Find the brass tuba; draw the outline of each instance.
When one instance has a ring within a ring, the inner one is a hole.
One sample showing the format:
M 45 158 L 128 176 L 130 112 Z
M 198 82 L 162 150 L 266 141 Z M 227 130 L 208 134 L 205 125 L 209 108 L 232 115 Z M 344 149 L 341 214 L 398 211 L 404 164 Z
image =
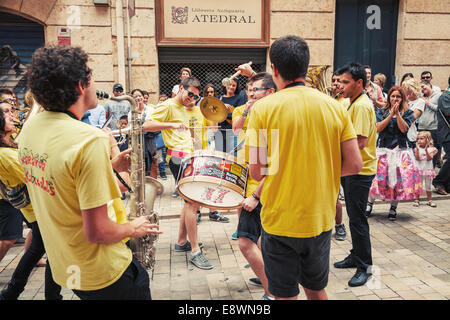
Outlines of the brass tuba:
M 322 65 L 324 66 L 320 66 L 314 67 L 309 69 L 306 76 L 306 83 L 311 87 L 315 88 L 324 93 L 329 95 L 330 94 L 329 90 L 332 88 L 327 85 L 327 79 L 326 75 L 327 69 L 330 67 L 327 65 Z
M 159 216 L 157 212 L 153 210 L 154 203 L 156 196 L 162 194 L 164 189 L 160 182 L 150 177 L 145 177 L 144 137 L 137 106 L 133 98 L 127 95 L 109 98 L 116 101 L 127 100 L 131 106 L 131 115 L 130 124 L 128 132 L 132 150 L 131 155 L 131 171 L 130 175 L 132 192 L 130 194 L 130 206 L 129 219 L 130 221 L 143 215 L 147 215 L 151 223 L 159 223 Z M 130 246 L 135 256 L 146 269 L 153 270 L 155 261 L 155 251 L 154 243 L 159 236 L 154 234 L 150 234 L 143 237 L 130 239 Z
M 45 110 L 41 105 L 37 103 L 31 91 L 29 90 L 28 90 L 25 95 L 24 99 L 25 107 L 20 111 L 24 110 L 28 110 L 28 111 L 25 117 L 22 121 L 15 121 L 14 125 L 17 129 L 17 133 L 14 139 L 16 142 L 18 138 L 24 125 L 28 119 L 37 114 L 41 112 L 46 111 Z

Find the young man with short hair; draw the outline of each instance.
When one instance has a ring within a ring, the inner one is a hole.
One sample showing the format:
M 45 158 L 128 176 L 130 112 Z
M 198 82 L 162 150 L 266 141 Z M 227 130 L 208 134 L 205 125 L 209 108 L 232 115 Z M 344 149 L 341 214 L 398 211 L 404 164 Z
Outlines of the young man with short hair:
M 289 35 L 277 39 L 271 46 L 269 54 L 272 65 L 272 76 L 277 88 L 277 92 L 258 101 L 253 105 L 248 127 L 250 158 L 250 174 L 256 181 L 265 180 L 261 196 L 262 207 L 261 222 L 263 227 L 261 245 L 269 291 L 278 299 L 297 299 L 299 291 L 298 282 L 302 285 L 308 299 L 327 299 L 325 288 L 328 282 L 331 231 L 334 225 L 336 200 L 338 193 L 340 175 L 356 174 L 361 168 L 361 159 L 356 140 L 356 136 L 347 111 L 336 101 L 318 90 L 304 86 L 309 63 L 309 49 L 307 43 L 299 36 Z
M 360 286 L 366 283 L 371 274 L 369 268 L 372 264 L 371 247 L 369 225 L 365 214 L 370 188 L 377 169 L 376 144 L 376 122 L 375 113 L 371 101 L 364 92 L 366 85 L 366 72 L 363 66 L 357 63 L 352 63 L 339 69 L 341 87 L 343 91 L 343 96 L 350 99 L 350 104 L 347 109 L 350 115 L 357 137 L 358 145 L 363 162 L 362 170 L 358 173 L 341 178 L 341 183 L 343 187 L 347 213 L 349 217 L 349 223 L 352 241 L 352 249 L 349 256 L 342 261 L 334 264 L 335 268 L 348 268 L 357 267 L 356 274 L 348 281 L 349 286 Z
M 27 187 L 51 266 L 54 281 L 63 287 L 70 288 L 80 299 L 151 299 L 148 274 L 123 241 L 128 238 L 138 238 L 150 234 L 159 234 L 158 225 L 150 223 L 147 217 L 141 216 L 128 223 L 116 223 L 109 216 L 109 212 L 119 216 L 126 216 L 126 209 L 120 198 L 121 194 L 112 168 L 120 172 L 130 166 L 125 152 L 110 160 L 112 147 L 110 137 L 103 131 L 79 121 L 86 111 L 96 107 L 97 103 L 95 83 L 88 62 L 88 56 L 80 47 L 60 46 L 50 46 L 36 50 L 29 67 L 28 79 L 30 88 L 37 102 L 46 110 L 30 118 L 22 130 L 19 141 L 19 157 L 25 176 Z
M 152 119 L 145 121 L 143 126 L 143 130 L 152 132 L 157 131 L 161 131 L 165 145 L 167 148 L 167 154 L 170 158 L 169 167 L 175 179 L 175 184 L 177 184 L 177 180 L 180 173 L 182 159 L 193 152 L 193 143 L 189 128 L 189 117 L 186 108 L 198 100 L 201 89 L 200 83 L 198 79 L 191 77 L 187 77 L 182 80 L 178 92 L 175 96 L 159 104 L 152 116 Z M 197 217 L 196 213 L 199 209 L 199 205 L 185 201 L 180 216 L 179 232 L 177 242 L 174 247 L 174 250 L 179 252 L 190 251 L 189 261 L 197 267 L 201 269 L 212 269 L 213 267 L 209 261 L 203 254 L 201 248 L 202 244 L 198 242 L 197 225 Z

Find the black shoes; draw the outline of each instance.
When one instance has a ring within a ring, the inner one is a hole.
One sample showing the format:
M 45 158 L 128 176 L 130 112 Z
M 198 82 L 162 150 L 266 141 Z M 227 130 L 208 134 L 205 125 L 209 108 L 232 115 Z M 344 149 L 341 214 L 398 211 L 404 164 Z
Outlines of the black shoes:
M 334 263 L 334 267 L 337 268 L 356 268 L 357 266 L 356 264 L 350 256 L 348 256 L 343 260 L 339 262 Z
M 367 206 L 366 208 L 365 215 L 367 218 L 371 215 L 373 207 L 373 203 L 369 202 L 367 202 Z
M 357 271 L 353 277 L 349 280 L 348 285 L 351 287 L 355 287 L 364 285 L 368 280 L 370 278 L 371 274 L 366 272 L 366 271 L 361 270 L 357 270 Z
M 391 207 L 389 211 L 388 218 L 391 221 L 395 221 L 397 217 L 396 207 L 392 206 Z

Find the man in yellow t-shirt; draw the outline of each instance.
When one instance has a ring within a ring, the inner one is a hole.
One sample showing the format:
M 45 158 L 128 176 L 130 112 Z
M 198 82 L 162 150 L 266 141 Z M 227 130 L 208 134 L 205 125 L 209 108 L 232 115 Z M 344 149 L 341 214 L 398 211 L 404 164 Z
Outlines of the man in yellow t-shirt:
M 33 269 L 42 257 L 45 252 L 45 250 L 33 209 L 28 197 L 28 193 L 25 186 L 25 177 L 19 162 L 18 151 L 11 139 L 12 135 L 16 132 L 10 112 L 2 112 L 12 106 L 5 102 L 0 102 L 0 192 L 4 197 L 1 201 L 1 214 L 5 214 L 9 212 L 19 220 L 20 233 L 22 233 L 22 213 L 31 230 L 28 236 L 31 236 L 31 242 L 17 265 L 11 278 L 6 288 L 0 291 L 0 300 L 17 300 L 20 295 L 23 291 L 30 275 Z M 45 272 L 45 296 L 46 300 L 61 300 L 60 287 L 54 283 L 50 272 Z M 9 210 L 5 210 L 5 204 L 12 205 L 6 200 L 11 200 L 15 207 L 20 208 L 21 213 L 16 209 L 13 211 Z M 11 198 L 12 190 L 16 191 L 15 196 Z M 48 262 L 45 268 L 49 268 Z
M 357 174 L 341 178 L 341 183 L 343 187 L 352 240 L 352 248 L 349 255 L 344 260 L 333 264 L 337 268 L 357 268 L 355 275 L 349 280 L 348 285 L 353 287 L 364 285 L 371 275 L 372 258 L 369 226 L 367 218 L 365 214 L 370 188 L 377 169 L 376 144 L 376 119 L 374 109 L 371 101 L 364 91 L 366 83 L 366 72 L 363 66 L 357 63 L 351 63 L 339 69 L 340 82 L 344 97 L 350 99 L 350 104 L 347 109 L 353 124 L 357 137 L 358 144 L 363 162 L 362 170 Z
M 122 240 L 129 237 L 138 238 L 148 234 L 160 234 L 144 215 L 124 225 L 115 223 L 108 216 L 108 202 L 121 197 L 113 170 L 114 167 L 122 167 L 124 163 L 110 160 L 110 140 L 105 132 L 79 121 L 86 111 L 97 106 L 95 83 L 92 79 L 92 71 L 88 65 L 88 56 L 81 48 L 52 46 L 35 50 L 30 66 L 29 83 L 36 100 L 46 110 L 29 119 L 21 132 L 19 143 L 19 160 L 23 169 L 28 190 L 51 266 L 53 278 L 57 284 L 73 290 L 80 299 L 151 299 L 148 274 Z M 53 67 L 55 61 L 59 61 L 58 68 Z
M 182 80 L 177 95 L 173 98 L 167 100 L 158 105 L 150 120 L 144 121 L 143 130 L 153 132 L 161 130 L 164 142 L 167 148 L 167 153 L 170 158 L 169 167 L 174 177 L 176 185 L 180 172 L 182 159 L 186 156 L 193 152 L 193 141 L 189 129 L 189 117 L 186 108 L 199 99 L 199 95 L 201 88 L 199 80 L 193 77 L 189 77 Z M 196 213 L 199 208 L 199 205 L 185 201 L 180 216 L 179 232 L 177 242 L 174 247 L 175 251 L 182 252 L 191 251 L 189 261 L 199 268 L 207 270 L 214 268 L 208 260 L 203 254 L 201 250 L 201 243 L 198 242 L 197 227 L 197 217 Z
M 239 247 L 242 253 L 249 263 L 252 269 L 264 288 L 265 292 L 263 298 L 267 300 L 273 299 L 268 289 L 268 285 L 267 278 L 264 271 L 264 263 L 261 252 L 260 240 L 261 238 L 261 221 L 260 214 L 262 206 L 259 200 L 264 184 L 264 179 L 261 181 L 256 181 L 249 175 L 247 179 L 245 199 L 242 203 L 242 209 L 239 209 L 238 214 L 239 219 L 237 231 L 237 235 L 239 243 Z M 238 134 L 238 145 L 241 143 L 242 147 L 238 152 L 238 162 L 249 164 L 249 148 L 246 134 L 249 120 L 253 104 L 257 101 L 276 92 L 276 87 L 270 74 L 264 72 L 258 73 L 248 80 L 247 85 L 247 94 L 249 98 L 248 102 L 244 105 L 236 108 L 233 112 L 233 132 Z M 256 280 L 251 279 L 252 283 Z
M 261 243 L 265 271 L 268 279 L 269 291 L 278 299 L 296 299 L 299 292 L 298 283 L 302 285 L 308 299 L 327 299 L 325 288 L 328 282 L 331 230 L 334 224 L 336 199 L 338 192 L 340 176 L 358 173 L 361 167 L 361 159 L 356 140 L 356 136 L 347 111 L 332 98 L 315 89 L 303 87 L 309 63 L 309 49 L 307 44 L 301 37 L 290 35 L 276 39 L 271 46 L 269 54 L 272 65 L 272 76 L 278 91 L 254 103 L 247 131 L 249 139 L 250 165 L 250 174 L 256 180 L 265 180 L 261 196 L 262 209 L 261 220 L 263 229 Z

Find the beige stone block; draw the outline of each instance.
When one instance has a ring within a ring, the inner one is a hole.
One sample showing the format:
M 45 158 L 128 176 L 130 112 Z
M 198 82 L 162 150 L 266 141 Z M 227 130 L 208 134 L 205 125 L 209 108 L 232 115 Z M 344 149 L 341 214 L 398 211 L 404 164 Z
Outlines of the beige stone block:
M 70 6 L 74 5 L 79 6 L 96 6 L 93 4 L 93 0 L 56 0 L 58 1 L 58 5 L 65 5 Z M 111 3 L 111 0 L 110 1 Z
M 137 88 L 148 91 L 149 93 L 153 93 L 158 92 L 158 85 L 159 79 L 158 81 L 156 69 L 154 66 L 132 66 L 132 89 Z M 179 214 L 179 208 L 176 212 Z M 127 72 L 128 67 L 125 71 Z
M 442 13 L 447 12 L 445 13 L 450 13 L 450 1 L 434 0 L 410 0 L 406 1 L 406 12 L 416 12 L 420 13 L 427 12 Z
M 414 64 L 423 65 L 430 64 L 430 65 L 437 64 L 435 65 L 445 64 L 449 63 L 450 59 L 450 41 L 431 41 L 409 40 L 405 40 L 403 44 L 402 51 L 400 54 L 400 60 L 404 64 Z
M 17 0 L 2 0 L 0 4 L 0 8 L 4 8 L 16 11 L 19 11 L 21 3 L 21 1 Z
M 310 66 L 316 65 L 314 66 L 321 65 L 327 65 L 331 66 L 327 72 L 327 81 L 329 82 L 331 78 L 331 72 L 333 68 L 334 54 L 334 42 L 331 40 L 306 40 L 309 46 L 310 52 Z
M 71 31 L 71 44 L 75 46 L 81 46 L 85 51 L 89 53 L 100 54 L 112 54 L 112 44 L 111 27 L 83 27 L 79 29 L 75 29 Z M 48 26 L 46 32 L 46 43 L 57 43 L 57 34 L 59 26 Z
M 155 8 L 155 5 L 154 0 L 136 0 L 135 3 L 136 8 Z
M 148 38 L 131 38 L 131 52 L 132 56 L 138 55 L 131 61 L 135 65 L 156 65 L 158 61 L 158 57 L 157 52 L 156 43 L 154 38 Z M 112 41 L 112 49 L 114 53 L 114 64 L 116 65 L 118 62 L 116 53 L 117 51 L 117 40 L 115 37 Z M 128 51 L 127 47 L 128 43 L 127 38 L 125 38 L 125 51 L 126 57 Z
M 27 1 L 22 1 L 21 7 L 20 9 L 21 13 L 28 15 L 42 22 L 47 22 L 48 23 L 47 19 L 48 19 L 50 13 L 56 2 L 56 0 L 45 1 L 35 0 L 31 0 Z
M 89 55 L 89 65 L 93 72 L 93 77 L 95 81 L 104 82 L 109 81 L 113 81 L 114 77 L 112 59 L 112 55 L 107 55 L 99 54 L 101 55 L 94 54 Z
M 271 11 L 302 11 L 321 11 L 334 12 L 334 5 L 335 1 L 331 0 L 313 0 L 315 1 L 307 0 L 292 0 L 288 1 L 284 0 L 271 0 Z
M 47 22 L 48 25 L 75 25 L 75 29 L 78 23 L 80 27 L 87 26 L 111 26 L 111 22 L 110 7 L 104 6 L 75 6 L 76 8 L 66 5 L 61 5 L 57 4 L 53 9 L 49 18 Z M 79 11 L 79 18 L 78 20 L 77 13 Z
M 155 14 L 153 9 L 136 9 L 136 15 L 130 19 L 130 26 L 131 32 L 130 30 L 132 36 L 140 36 L 155 37 Z M 124 32 L 125 36 L 128 34 L 126 26 Z
M 404 20 L 404 39 L 428 39 L 426 40 L 434 39 L 450 39 L 450 35 L 447 28 L 443 27 L 449 25 L 449 14 L 434 14 L 430 15 L 424 14 L 406 14 Z
M 334 35 L 334 13 L 328 13 L 276 13 L 276 12 L 271 15 L 271 27 L 270 36 L 273 40 L 283 35 L 292 34 L 298 35 L 303 38 L 326 39 L 333 39 Z

